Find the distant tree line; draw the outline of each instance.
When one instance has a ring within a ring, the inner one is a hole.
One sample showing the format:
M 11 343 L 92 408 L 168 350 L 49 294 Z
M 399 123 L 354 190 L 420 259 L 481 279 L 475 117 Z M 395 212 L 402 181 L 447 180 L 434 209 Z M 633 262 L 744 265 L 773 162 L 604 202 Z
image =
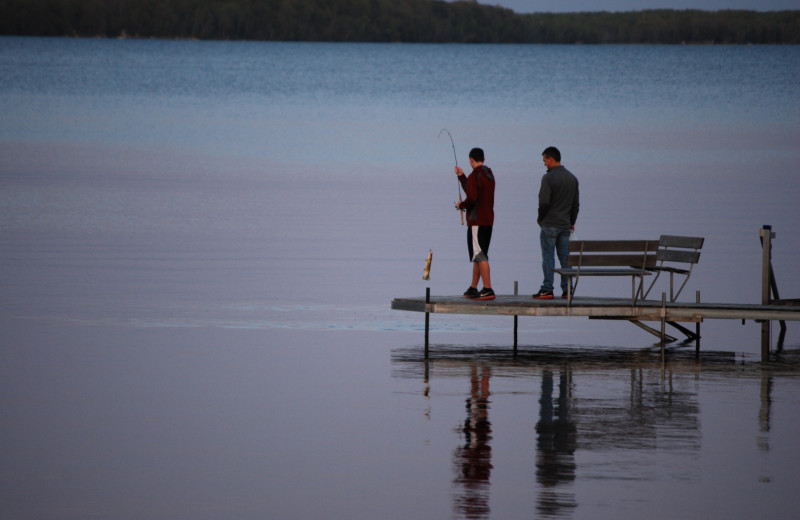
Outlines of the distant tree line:
M 537 43 L 623 43 L 706 44 L 800 44 L 800 11 L 761 12 L 736 10 L 712 11 L 690 10 L 653 10 L 622 12 L 547 13 L 518 14 L 508 9 L 467 1 L 445 2 L 441 0 L 0 0 L 0 35 L 10 35 L 255 40 L 370 42 Z

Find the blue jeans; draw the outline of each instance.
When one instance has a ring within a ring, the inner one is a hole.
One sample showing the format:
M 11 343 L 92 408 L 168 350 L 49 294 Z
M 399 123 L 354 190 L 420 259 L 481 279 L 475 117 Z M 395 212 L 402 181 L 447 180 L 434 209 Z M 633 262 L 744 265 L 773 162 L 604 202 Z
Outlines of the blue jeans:
M 570 229 L 565 229 L 542 227 L 540 233 L 540 239 L 542 254 L 542 268 L 544 276 L 544 280 L 541 287 L 542 290 L 553 291 L 554 285 L 554 280 L 555 256 L 558 257 L 561 268 L 566 268 L 569 249 Z M 566 293 L 568 286 L 568 277 L 561 275 L 561 286 L 562 292 Z

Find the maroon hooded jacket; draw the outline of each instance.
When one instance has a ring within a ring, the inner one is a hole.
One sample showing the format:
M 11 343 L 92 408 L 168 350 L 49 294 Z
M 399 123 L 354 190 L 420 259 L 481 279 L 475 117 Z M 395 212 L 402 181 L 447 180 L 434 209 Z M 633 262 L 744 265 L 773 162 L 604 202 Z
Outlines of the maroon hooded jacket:
M 459 204 L 459 209 L 466 209 L 467 219 L 467 224 L 471 226 L 492 226 L 494 219 L 493 207 L 494 203 L 495 179 L 492 170 L 484 165 L 480 165 L 467 176 L 459 176 L 458 178 L 466 194 L 466 198 Z

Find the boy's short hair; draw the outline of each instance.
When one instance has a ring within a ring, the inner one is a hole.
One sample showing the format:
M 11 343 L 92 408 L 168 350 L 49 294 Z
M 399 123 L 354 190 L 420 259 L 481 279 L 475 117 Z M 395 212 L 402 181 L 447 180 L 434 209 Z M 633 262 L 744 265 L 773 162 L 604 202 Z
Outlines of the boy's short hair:
M 484 162 L 484 151 L 480 148 L 475 147 L 477 148 L 472 148 L 469 153 L 469 158 L 473 159 L 477 162 Z

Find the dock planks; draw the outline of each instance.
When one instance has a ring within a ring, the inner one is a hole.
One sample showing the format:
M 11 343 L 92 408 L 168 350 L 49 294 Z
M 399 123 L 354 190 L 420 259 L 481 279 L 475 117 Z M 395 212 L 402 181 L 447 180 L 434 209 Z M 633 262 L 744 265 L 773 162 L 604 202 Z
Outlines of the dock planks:
M 485 301 L 470 300 L 460 296 L 432 296 L 427 304 L 425 297 L 415 298 L 395 298 L 391 304 L 391 309 L 405 311 L 450 314 L 469 314 L 515 316 L 565 316 L 618 319 L 622 318 L 646 321 L 690 321 L 695 322 L 711 319 L 794 321 L 800 320 L 800 305 L 773 304 L 715 303 L 663 302 L 659 300 L 640 300 L 634 307 L 628 298 L 575 297 L 570 306 L 565 299 L 535 300 L 529 296 L 515 295 L 498 295 L 495 300 Z

